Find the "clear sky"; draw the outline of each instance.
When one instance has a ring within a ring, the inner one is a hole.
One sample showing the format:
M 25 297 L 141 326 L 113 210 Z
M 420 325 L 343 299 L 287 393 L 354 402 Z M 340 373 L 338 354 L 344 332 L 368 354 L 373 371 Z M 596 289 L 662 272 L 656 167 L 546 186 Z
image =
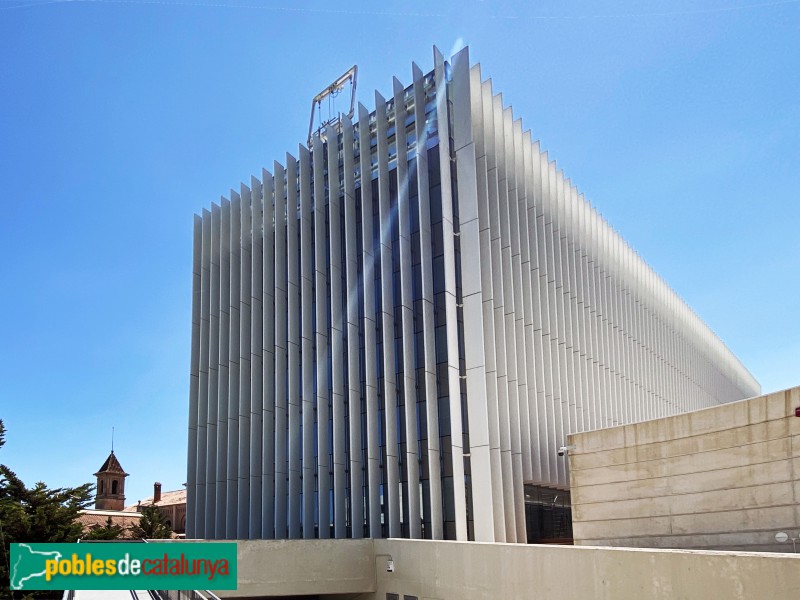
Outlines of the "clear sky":
M 430 71 L 434 43 L 447 55 L 465 44 L 517 115 L 599 210 L 734 351 L 768 392 L 800 384 L 800 197 L 800 0 L 658 0 L 503 2 L 464 0 L 433 3 L 234 0 L 0 0 L 0 415 L 8 429 L 8 442 L 0 457 L 29 484 L 74 485 L 90 480 L 109 452 L 112 426 L 116 428 L 116 454 L 128 473 L 127 502 L 151 495 L 153 480 L 175 490 L 185 481 L 190 335 L 192 215 L 284 156 L 306 138 L 312 97 L 353 64 L 359 65 L 358 99 L 372 109 L 375 88 L 390 96 L 392 75 L 409 84 L 412 60 Z

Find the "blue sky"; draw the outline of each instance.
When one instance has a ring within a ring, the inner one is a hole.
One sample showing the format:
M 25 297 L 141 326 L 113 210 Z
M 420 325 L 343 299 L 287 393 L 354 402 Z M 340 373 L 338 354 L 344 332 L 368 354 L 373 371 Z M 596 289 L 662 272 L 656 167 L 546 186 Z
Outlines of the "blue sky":
M 492 2 L 269 2 L 265 0 L 106 0 L 84 1 L 0 0 L 0 416 L 10 431 L 0 458 L 30 484 L 40 479 L 55 487 L 90 481 L 109 451 L 111 426 L 116 427 L 116 453 L 128 473 L 128 502 L 151 495 L 153 480 L 175 490 L 185 481 L 190 328 L 192 215 L 296 148 L 306 137 L 312 96 L 354 63 L 359 65 L 358 100 L 372 108 L 374 88 L 390 95 L 393 74 L 408 84 L 413 60 L 430 71 L 434 43 L 446 54 L 465 45 L 528 129 L 608 220 L 735 352 L 768 392 L 800 384 L 799 262 L 800 241 L 800 1 L 699 0 Z

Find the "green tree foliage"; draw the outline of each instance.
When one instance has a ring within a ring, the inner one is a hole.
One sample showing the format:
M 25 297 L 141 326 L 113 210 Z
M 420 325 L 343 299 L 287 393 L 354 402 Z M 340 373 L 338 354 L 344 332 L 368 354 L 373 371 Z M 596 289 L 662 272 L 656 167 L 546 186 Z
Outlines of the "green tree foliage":
M 142 515 L 138 525 L 131 526 L 132 537 L 144 539 L 171 539 L 172 531 L 165 518 L 158 508 L 154 506 L 144 506 L 139 511 Z
M 125 528 L 119 525 L 114 525 L 111 516 L 109 516 L 105 526 L 95 528 L 82 538 L 87 541 L 108 540 L 117 540 L 124 534 Z
M 88 483 L 74 488 L 48 488 L 43 482 L 39 482 L 29 489 L 11 469 L 4 464 L 0 464 L 0 573 L 0 597 L 8 597 L 10 554 L 10 544 L 23 542 L 44 543 L 74 542 L 82 535 L 82 527 L 77 519 L 79 511 L 87 507 L 93 500 L 93 485 Z M 6 429 L 0 419 L 0 448 L 4 445 Z

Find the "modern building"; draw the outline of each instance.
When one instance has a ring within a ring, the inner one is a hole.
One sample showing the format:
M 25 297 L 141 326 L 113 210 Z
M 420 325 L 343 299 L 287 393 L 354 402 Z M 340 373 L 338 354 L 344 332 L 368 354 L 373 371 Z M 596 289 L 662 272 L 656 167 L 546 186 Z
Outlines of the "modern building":
M 448 61 L 435 49 L 433 71 L 425 74 L 414 64 L 409 87 L 395 79 L 392 98 L 376 94 L 374 111 L 361 106 L 314 134 L 310 143 L 195 217 L 187 538 L 336 538 L 389 537 L 526 542 L 526 495 L 545 503 L 569 486 L 566 459 L 558 454 L 570 434 L 675 414 L 757 395 L 760 386 L 730 351 L 591 206 L 484 78 L 464 49 Z

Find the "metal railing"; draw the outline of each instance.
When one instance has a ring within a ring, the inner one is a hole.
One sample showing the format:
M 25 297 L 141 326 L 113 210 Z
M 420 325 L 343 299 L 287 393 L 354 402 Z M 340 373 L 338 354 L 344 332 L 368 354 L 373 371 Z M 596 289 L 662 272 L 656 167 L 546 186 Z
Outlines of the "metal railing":
M 152 592 L 157 600 L 221 600 L 213 592 L 206 590 L 202 591 L 196 590 L 154 590 Z
M 222 600 L 210 590 L 147 590 L 147 599 L 141 599 L 142 600 Z M 148 543 L 147 539 L 127 540 L 91 540 L 92 543 L 138 542 L 143 543 Z M 65 590 L 61 600 L 76 600 L 76 594 L 75 590 Z M 140 600 L 139 594 L 134 590 L 130 590 L 132 600 Z M 78 544 L 83 540 L 79 539 Z
M 147 595 L 143 597 L 140 591 L 130 590 L 131 600 L 222 600 L 212 592 L 207 590 L 203 591 L 195 590 L 148 590 L 143 592 Z M 65 590 L 62 596 L 62 600 L 79 600 L 80 597 L 77 590 Z

